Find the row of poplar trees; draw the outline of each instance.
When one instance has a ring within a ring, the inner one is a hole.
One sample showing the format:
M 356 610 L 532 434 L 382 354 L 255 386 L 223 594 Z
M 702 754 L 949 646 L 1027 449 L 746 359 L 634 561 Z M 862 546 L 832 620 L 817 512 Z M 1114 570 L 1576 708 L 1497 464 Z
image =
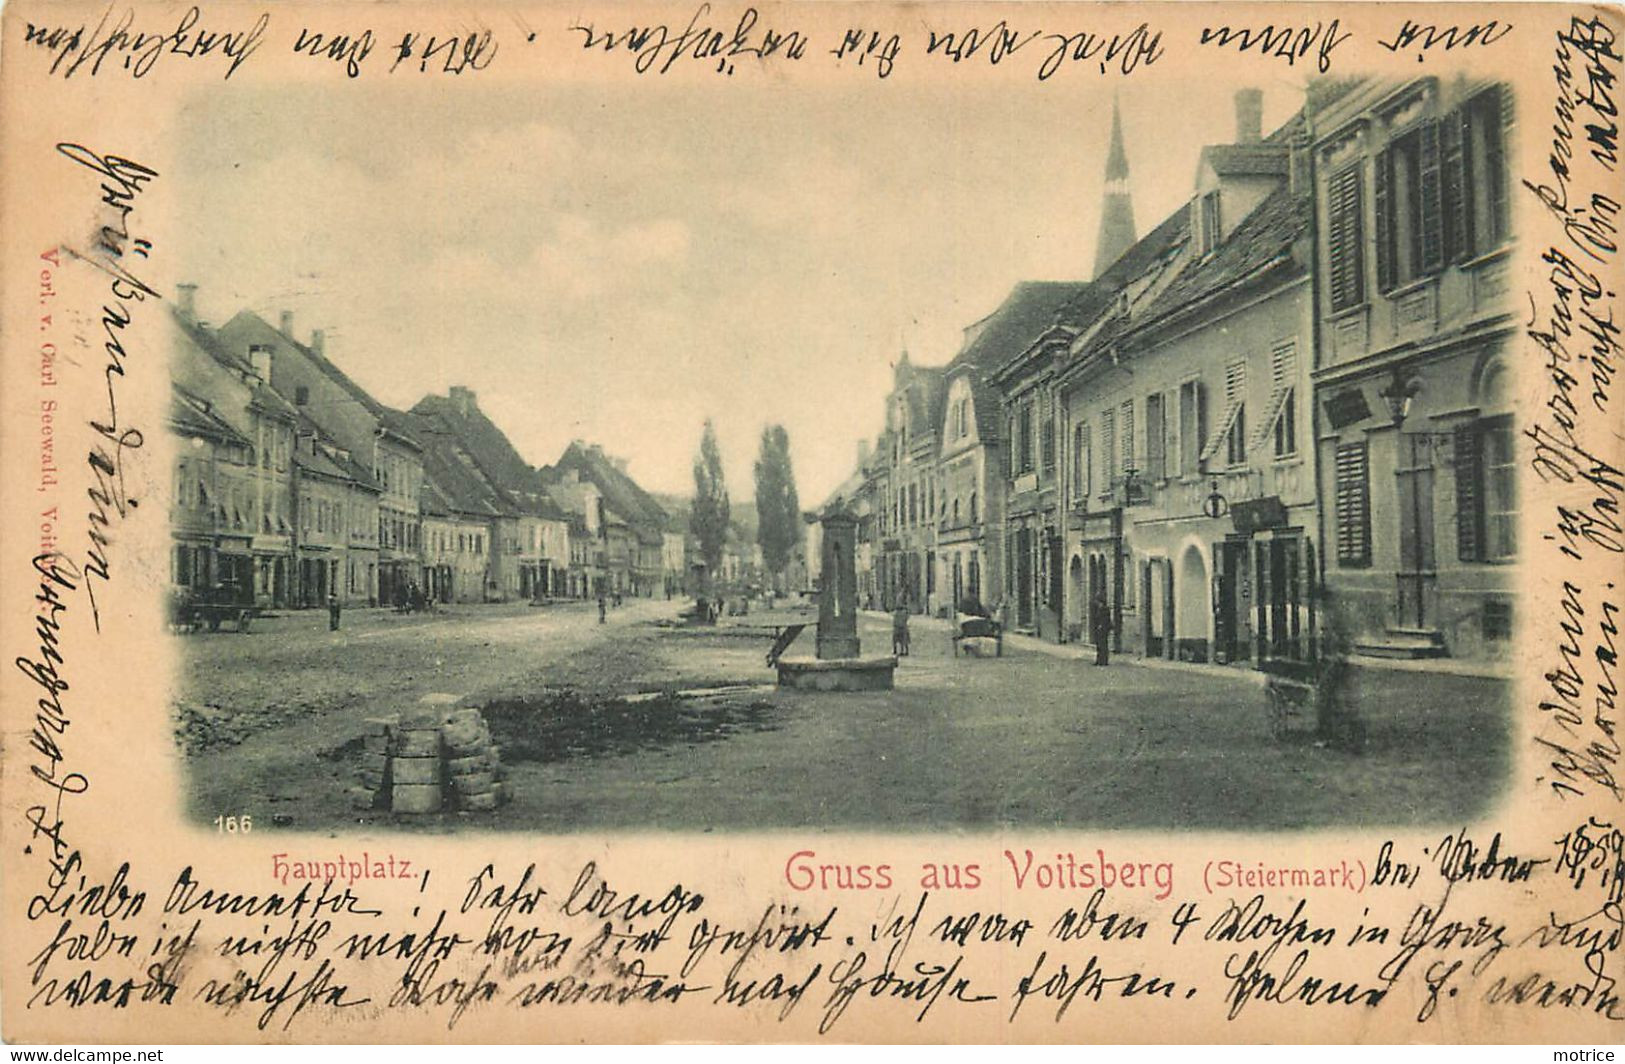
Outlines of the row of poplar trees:
M 788 433 L 781 424 L 764 427 L 754 470 L 758 533 L 765 569 L 779 582 L 788 566 L 802 537 L 802 518 L 790 454 Z M 693 468 L 695 491 L 689 523 L 708 573 L 719 573 L 731 514 L 731 506 L 713 421 L 707 419 Z

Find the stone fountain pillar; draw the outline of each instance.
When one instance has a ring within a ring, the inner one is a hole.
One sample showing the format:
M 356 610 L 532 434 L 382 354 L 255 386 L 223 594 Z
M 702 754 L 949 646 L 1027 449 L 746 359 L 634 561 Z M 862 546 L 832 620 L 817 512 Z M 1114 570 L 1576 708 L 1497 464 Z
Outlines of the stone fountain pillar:
M 856 518 L 847 512 L 836 511 L 821 517 L 822 539 L 820 608 L 816 644 L 816 657 L 821 660 L 858 658 L 860 649 L 857 622 L 856 572 L 855 568 Z
M 867 691 L 892 689 L 897 659 L 891 656 L 866 658 L 860 656 L 855 563 L 857 517 L 843 510 L 834 510 L 821 516 L 822 533 L 821 562 L 822 581 L 815 658 L 780 657 L 777 664 L 779 686 L 821 691 Z

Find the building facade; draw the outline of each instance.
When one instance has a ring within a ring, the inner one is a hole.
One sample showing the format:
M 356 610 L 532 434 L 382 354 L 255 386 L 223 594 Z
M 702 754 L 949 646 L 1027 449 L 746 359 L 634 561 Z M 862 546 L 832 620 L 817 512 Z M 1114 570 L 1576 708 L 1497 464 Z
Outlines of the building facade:
M 1504 652 L 1513 629 L 1512 594 L 1519 508 L 1507 343 L 1516 328 L 1510 297 L 1511 220 L 1506 146 L 1513 136 L 1513 97 L 1506 86 L 1468 79 L 1419 78 L 1408 82 L 1366 82 L 1316 112 L 1313 123 L 1319 289 L 1317 312 L 1321 357 L 1314 373 L 1320 497 L 1328 551 L 1324 581 L 1336 600 L 1337 620 L 1369 654 L 1495 657 Z

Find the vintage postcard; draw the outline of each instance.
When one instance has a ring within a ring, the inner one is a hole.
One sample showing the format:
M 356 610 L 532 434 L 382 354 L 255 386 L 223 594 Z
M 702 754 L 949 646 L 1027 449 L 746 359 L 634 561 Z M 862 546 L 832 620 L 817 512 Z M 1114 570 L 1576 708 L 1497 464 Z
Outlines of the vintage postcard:
M 1464 1042 L 1619 1043 L 1625 1016 L 1625 803 L 1620 762 L 1621 464 L 1619 8 L 1578 4 L 391 3 L 12 0 L 0 36 L 4 704 L 0 940 L 3 1034 L 9 1042 Z

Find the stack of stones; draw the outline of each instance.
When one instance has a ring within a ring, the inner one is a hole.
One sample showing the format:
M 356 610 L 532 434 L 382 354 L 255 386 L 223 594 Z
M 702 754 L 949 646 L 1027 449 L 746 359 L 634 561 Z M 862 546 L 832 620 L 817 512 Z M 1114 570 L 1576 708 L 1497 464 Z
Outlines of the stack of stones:
M 389 717 L 368 719 L 359 789 L 354 792 L 359 807 L 415 814 L 454 810 L 492 810 L 505 799 L 504 771 L 486 722 L 477 707 L 456 707 L 454 696 L 430 695 L 411 710 Z
M 467 707 L 453 711 L 447 716 L 442 730 L 450 795 L 454 808 L 465 810 L 488 810 L 496 808 L 502 796 L 501 768 L 497 750 L 483 716 L 477 708 Z

